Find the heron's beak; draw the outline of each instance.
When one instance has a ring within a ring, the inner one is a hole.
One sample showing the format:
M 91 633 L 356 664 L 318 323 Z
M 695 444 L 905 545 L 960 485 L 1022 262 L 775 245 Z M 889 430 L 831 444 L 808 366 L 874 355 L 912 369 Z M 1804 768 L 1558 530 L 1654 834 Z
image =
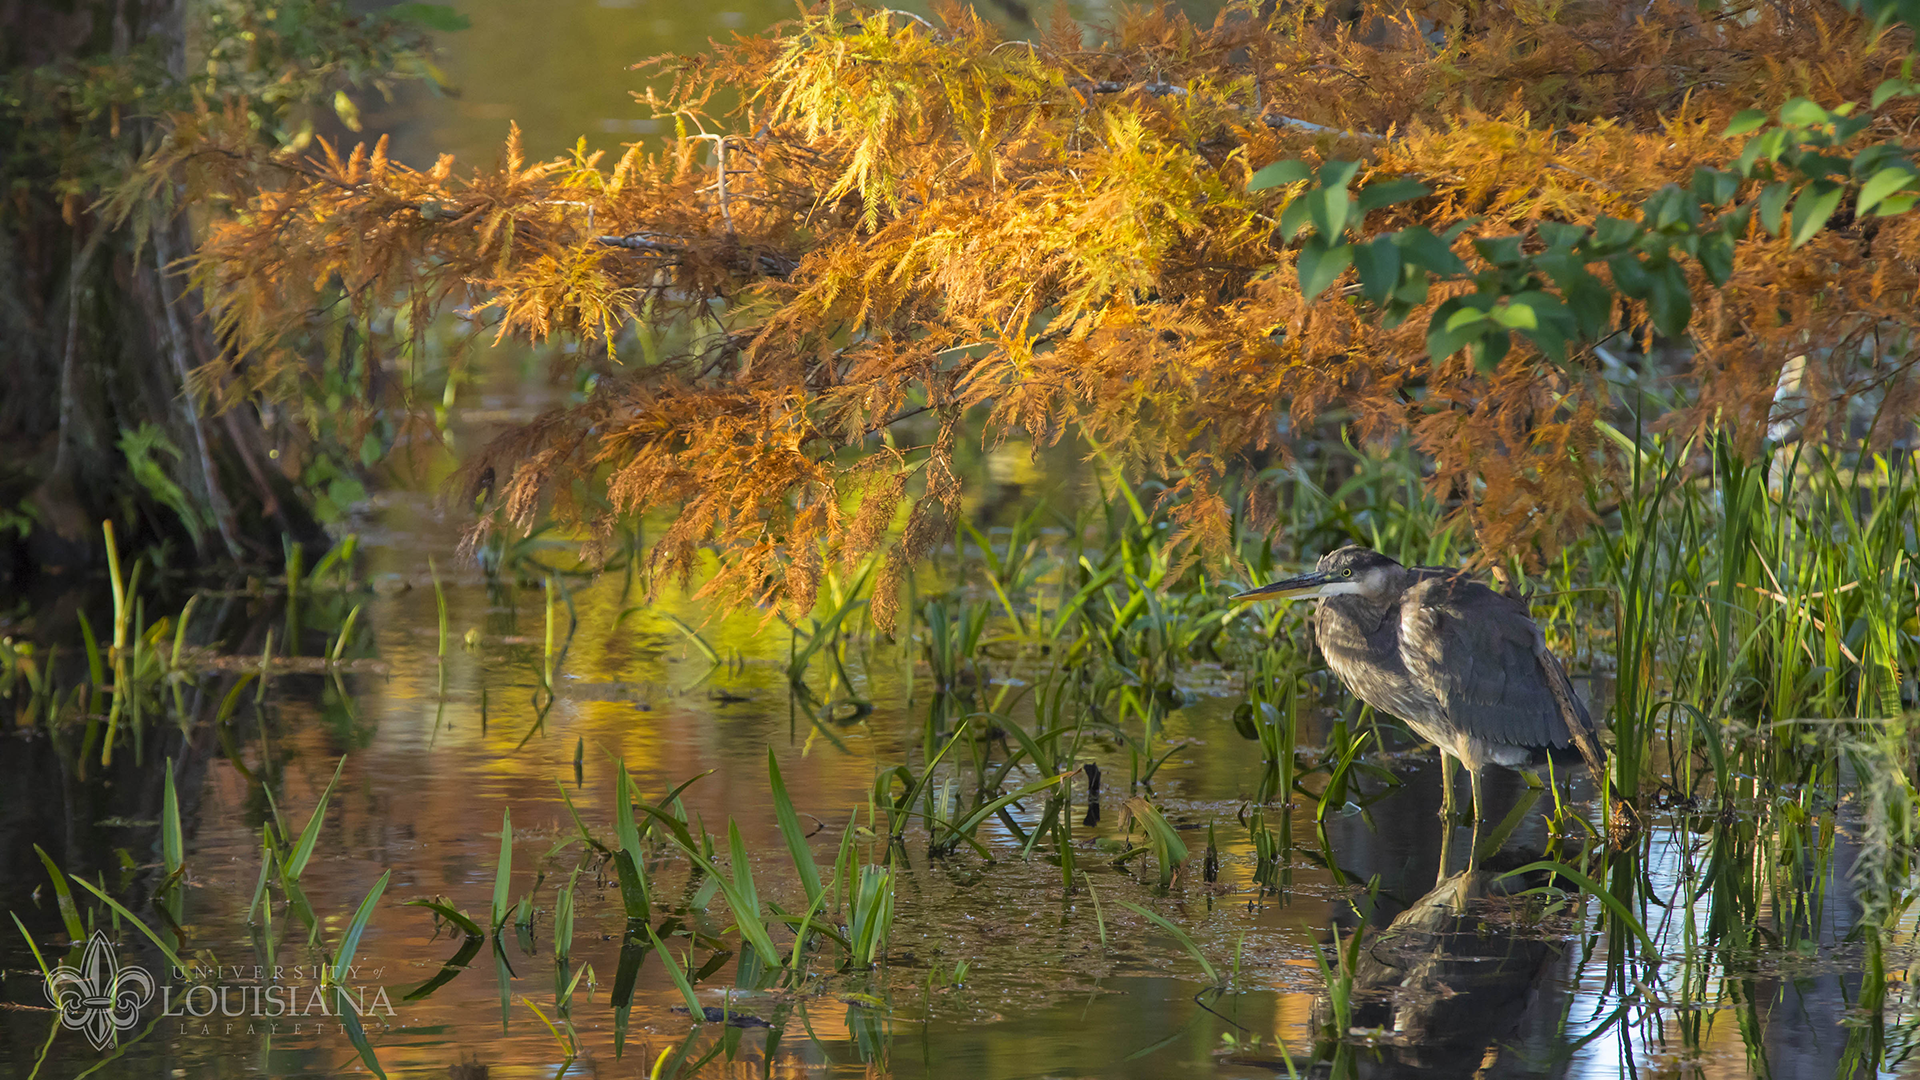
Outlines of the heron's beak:
M 1316 571 L 1286 579 L 1240 593 L 1230 598 L 1237 601 L 1252 600 L 1313 598 L 1326 595 L 1325 589 L 1337 579 L 1330 573 Z

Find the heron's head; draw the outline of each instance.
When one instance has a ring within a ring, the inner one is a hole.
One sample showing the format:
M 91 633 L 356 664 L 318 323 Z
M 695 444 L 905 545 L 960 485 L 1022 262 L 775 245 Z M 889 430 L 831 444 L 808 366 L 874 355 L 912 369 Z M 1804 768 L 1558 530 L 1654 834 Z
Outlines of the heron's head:
M 1231 599 L 1246 600 L 1321 598 L 1342 595 L 1358 595 L 1376 603 L 1385 602 L 1404 590 L 1405 568 L 1396 561 L 1371 549 L 1350 545 L 1338 549 L 1322 557 L 1314 571 L 1237 594 Z

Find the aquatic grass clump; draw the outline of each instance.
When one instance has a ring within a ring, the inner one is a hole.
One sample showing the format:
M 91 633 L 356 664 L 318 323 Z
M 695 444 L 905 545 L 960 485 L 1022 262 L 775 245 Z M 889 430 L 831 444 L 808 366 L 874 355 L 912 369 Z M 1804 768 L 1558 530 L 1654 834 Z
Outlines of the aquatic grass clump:
M 1121 826 L 1130 830 L 1133 824 L 1141 825 L 1147 843 L 1134 851 L 1151 851 L 1159 873 L 1159 887 L 1163 890 L 1168 888 L 1189 856 L 1189 849 L 1159 808 L 1143 796 L 1134 796 L 1122 803 Z M 1124 859 L 1135 852 L 1130 852 L 1120 857 Z

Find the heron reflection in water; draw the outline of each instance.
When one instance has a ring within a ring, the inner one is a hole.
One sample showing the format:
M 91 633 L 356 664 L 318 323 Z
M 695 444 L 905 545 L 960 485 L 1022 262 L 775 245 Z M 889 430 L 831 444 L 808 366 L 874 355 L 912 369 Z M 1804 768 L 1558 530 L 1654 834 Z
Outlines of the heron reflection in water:
M 1443 816 L 1453 820 L 1452 760 L 1459 760 L 1469 772 L 1475 826 L 1482 815 L 1481 772 L 1489 764 L 1524 770 L 1553 760 L 1585 760 L 1598 782 L 1606 764 L 1593 723 L 1557 659 L 1549 652 L 1523 601 L 1498 593 L 1454 568 L 1409 567 L 1365 547 L 1345 546 L 1322 557 L 1315 571 L 1237 594 L 1234 600 L 1318 599 L 1314 622 L 1318 644 L 1332 670 L 1352 694 L 1377 710 L 1400 718 L 1418 735 L 1439 747 L 1442 755 Z
M 1570 987 L 1563 944 L 1537 930 L 1521 930 L 1510 896 L 1545 882 L 1545 873 L 1504 879 L 1496 869 L 1473 869 L 1447 877 L 1363 945 L 1355 974 L 1353 1025 L 1380 1032 L 1381 1052 L 1357 1071 L 1370 1080 L 1404 1076 L 1533 1076 L 1565 1070 L 1542 1065 L 1563 1057 L 1563 1012 Z M 1508 853 L 1504 861 L 1519 867 L 1537 856 Z

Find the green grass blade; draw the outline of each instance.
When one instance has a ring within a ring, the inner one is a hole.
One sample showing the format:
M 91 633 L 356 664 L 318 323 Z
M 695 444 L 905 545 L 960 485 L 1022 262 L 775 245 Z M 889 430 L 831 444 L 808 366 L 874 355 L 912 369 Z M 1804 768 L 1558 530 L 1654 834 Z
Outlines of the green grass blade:
M 250 671 L 239 674 L 223 699 L 215 717 L 215 724 L 221 724 L 227 722 L 237 709 L 246 688 L 260 676 L 261 671 Z M 259 685 L 263 696 L 267 685 L 264 681 Z M 266 670 L 266 665 L 262 664 L 262 671 Z
M 389 868 L 381 876 L 358 906 L 343 937 L 332 971 L 332 981 L 337 985 L 343 985 L 362 936 L 376 904 L 387 888 L 392 872 Z
M 72 879 L 105 902 L 112 911 L 131 924 L 145 936 L 162 954 L 173 967 L 184 970 L 187 966 L 166 942 L 128 909 L 100 888 L 77 875 L 70 875 Z
M 970 838 L 975 830 L 989 818 L 1007 806 L 1019 800 L 1059 784 L 1073 776 L 1073 772 L 1065 772 L 1041 779 L 980 806 L 959 822 L 947 826 L 948 834 L 957 838 Z
M 682 632 L 692 646 L 713 666 L 720 666 L 722 662 L 721 657 L 699 632 L 679 618 L 668 612 L 658 612 L 661 616 Z
M 403 906 L 414 906 L 427 909 L 455 925 L 469 938 L 485 938 L 485 932 L 481 926 L 464 912 L 438 900 L 414 899 L 403 902 Z
M 558 895 L 553 918 L 553 949 L 556 959 L 564 962 L 570 957 L 575 917 L 575 893 L 580 869 L 577 865 L 573 870 L 566 886 Z
M 165 768 L 161 822 L 163 858 L 165 868 L 170 875 L 177 873 L 184 864 L 184 842 L 172 767 L 170 761 Z
M 16 912 L 9 911 L 9 914 L 13 919 L 22 936 L 35 958 L 38 969 L 45 978 L 50 972 L 49 966 L 35 942 Z M 796 948 L 796 961 L 798 954 L 798 948 Z
M 586 826 L 564 785 L 557 778 L 555 782 L 572 819 L 578 830 L 582 841 L 592 849 L 604 855 L 610 855 L 611 851 L 606 845 L 595 838 Z
M 628 853 L 638 864 L 642 857 L 639 845 L 639 833 L 633 814 L 637 793 L 624 766 L 624 758 L 616 761 L 615 841 L 618 848 Z
M 649 938 L 667 970 L 676 987 L 682 995 L 694 1024 L 705 1023 L 705 1012 L 683 970 L 680 964 L 674 959 L 652 927 L 648 925 L 646 929 Z
M 739 897 L 735 917 L 744 924 L 750 921 L 761 928 L 759 936 L 765 936 L 763 913 L 743 839 L 734 820 L 729 817 L 728 826 L 729 859 L 735 894 Z M 763 958 L 776 965 L 780 962 L 777 953 L 769 956 L 763 952 Z M 729 902 L 733 904 L 734 896 L 729 896 Z
M 362 606 L 356 603 L 349 611 L 329 656 L 330 663 L 337 664 L 341 661 L 352 634 L 354 626 Z
M 380 1080 L 388 1080 L 365 1033 L 352 999 L 344 987 L 335 985 L 337 1011 L 350 1043 L 355 1048 L 364 1064 Z
M 306 866 L 316 845 L 325 813 L 332 793 L 340 778 L 344 765 L 344 754 L 337 764 L 335 773 L 322 793 L 306 825 L 303 829 L 292 855 L 283 865 L 284 876 L 297 882 Z
M 651 916 L 649 891 L 637 865 L 628 851 L 621 850 L 614 853 L 613 858 L 626 917 L 631 920 L 649 920 Z
M 716 865 L 701 851 L 684 824 L 658 807 L 642 804 L 638 807 L 658 824 L 666 828 L 672 840 L 697 867 L 706 872 L 723 894 L 734 912 L 741 934 L 770 967 L 779 967 L 781 959 L 760 917 L 757 899 L 743 894 L 737 882 L 721 873 Z M 736 865 L 745 868 L 743 843 L 736 853 Z M 730 823 L 730 844 L 738 840 L 738 830 Z M 750 885 L 750 870 L 747 879 Z
M 500 835 L 500 846 L 496 869 L 496 875 L 492 897 L 491 922 L 492 929 L 496 932 L 501 928 L 509 912 L 508 901 L 512 860 L 512 828 L 509 808 L 504 810 Z
M 770 784 L 778 825 L 810 903 L 817 901 L 824 890 L 813 854 L 801 829 L 796 812 L 784 783 L 774 750 L 768 746 L 768 761 Z
M 1179 945 L 1196 961 L 1211 984 L 1220 986 L 1221 980 L 1217 971 L 1198 946 L 1184 930 L 1164 917 L 1140 905 L 1124 900 L 1116 900 L 1115 902 L 1147 918 L 1172 936 Z
M 1501 880 L 1541 870 L 1547 870 L 1558 876 L 1568 878 L 1597 899 L 1622 921 L 1640 942 L 1648 960 L 1658 957 L 1659 951 L 1641 923 L 1613 893 L 1582 873 L 1560 862 L 1542 859 L 1501 875 Z
M 36 844 L 34 848 L 52 880 L 58 909 L 70 941 L 78 942 L 86 939 L 87 933 L 70 889 L 66 882 L 66 876 L 45 851 Z

